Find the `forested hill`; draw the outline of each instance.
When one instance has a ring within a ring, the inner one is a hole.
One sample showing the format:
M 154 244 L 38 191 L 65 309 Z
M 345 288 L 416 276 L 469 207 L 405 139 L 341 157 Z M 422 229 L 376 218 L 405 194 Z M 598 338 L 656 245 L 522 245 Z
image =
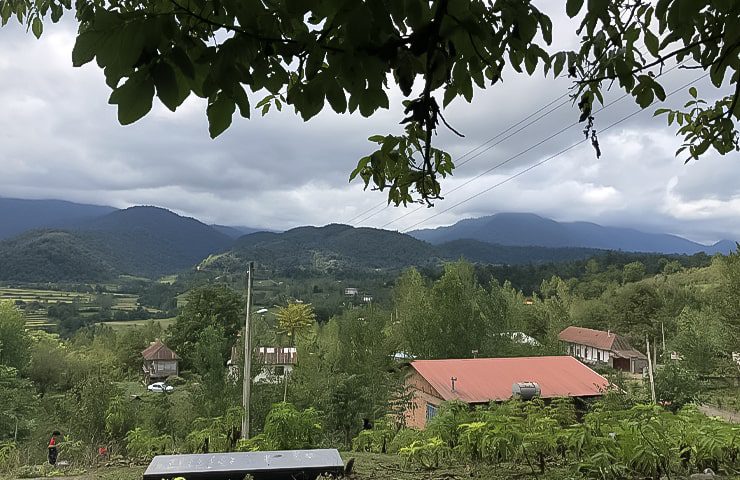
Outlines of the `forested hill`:
M 431 245 L 398 232 L 369 228 L 354 228 L 348 225 L 331 224 L 321 227 L 299 227 L 282 233 L 260 232 L 244 236 L 237 240 L 232 250 L 224 255 L 211 257 L 201 264 L 203 268 L 222 270 L 231 270 L 242 267 L 246 262 L 251 260 L 287 273 L 295 271 L 310 271 L 333 272 L 349 270 L 380 269 L 399 269 L 412 265 L 423 265 L 440 263 L 441 259 L 436 249 Z
M 127 245 L 126 250 L 136 255 L 157 255 L 161 253 L 175 257 L 182 257 L 187 264 L 191 265 L 212 253 L 228 249 L 233 243 L 233 238 L 193 218 L 181 216 L 162 208 L 150 206 L 137 206 L 114 212 L 81 225 L 80 230 L 87 232 L 103 232 L 121 237 Z M 116 249 L 121 245 L 115 245 Z
M 170 211 L 154 207 L 134 207 L 116 211 L 102 217 L 86 221 L 73 230 L 43 230 L 28 232 L 18 237 L 0 242 L 0 280 L 23 281 L 99 281 L 123 274 L 154 277 L 191 268 L 208 255 L 221 252 L 229 248 L 234 243 L 230 237 L 194 219 L 180 216 Z
M 587 258 L 604 252 L 599 250 L 583 248 L 557 248 L 504 246 L 468 240 L 455 241 L 435 246 L 402 233 L 372 228 L 355 228 L 348 225 L 333 224 L 322 227 L 299 227 L 282 233 L 260 232 L 240 237 L 230 251 L 224 254 L 211 256 L 200 265 L 202 269 L 218 271 L 235 271 L 243 269 L 248 261 L 254 261 L 287 274 L 298 271 L 326 273 L 363 270 L 396 270 L 411 266 L 422 266 L 437 265 L 444 261 L 464 258 L 474 262 L 489 264 L 523 264 L 568 261 Z
M 585 248 L 554 248 L 534 246 L 504 246 L 473 240 L 457 240 L 434 245 L 399 232 L 370 228 L 355 228 L 348 225 L 332 224 L 321 227 L 301 227 L 283 232 L 258 232 L 242 236 L 236 240 L 208 225 L 157 207 L 131 207 L 86 222 L 74 230 L 39 230 L 0 242 L 0 280 L 37 282 L 52 281 L 98 281 L 125 274 L 152 278 L 198 267 L 203 270 L 215 272 L 242 271 L 249 260 L 287 276 L 298 275 L 356 273 L 376 271 L 397 271 L 410 266 L 425 267 L 463 258 L 484 265 L 519 265 L 567 262 L 605 254 L 604 250 Z
M 65 228 L 77 225 L 82 222 L 111 213 L 117 209 L 105 206 L 81 204 L 59 200 L 33 200 L 9 198 L 0 198 L 0 239 L 9 238 L 34 229 L 53 228 Z
M 532 246 L 515 246 L 495 244 L 467 239 L 461 239 L 440 244 L 435 247 L 443 257 L 450 259 L 464 258 L 471 262 L 489 264 L 519 265 L 524 264 L 537 264 L 553 262 L 561 262 L 586 259 L 606 252 L 598 249 L 575 247 L 565 247 L 555 248 Z
M 485 217 L 462 220 L 450 226 L 412 231 L 410 235 L 433 244 L 439 244 L 456 240 L 467 239 L 502 245 L 523 246 L 592 248 L 633 252 L 646 252 L 688 254 L 703 252 L 708 254 L 721 253 L 728 253 L 735 250 L 735 242 L 724 240 L 708 246 L 700 244 L 675 235 L 649 233 L 627 228 L 608 227 L 586 222 L 559 222 L 528 213 L 502 213 Z

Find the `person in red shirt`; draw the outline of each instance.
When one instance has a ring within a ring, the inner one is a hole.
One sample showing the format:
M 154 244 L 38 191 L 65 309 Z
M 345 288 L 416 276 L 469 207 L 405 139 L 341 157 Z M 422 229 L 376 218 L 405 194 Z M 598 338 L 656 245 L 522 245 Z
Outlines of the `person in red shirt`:
M 48 460 L 51 465 L 55 465 L 57 461 L 58 452 L 57 447 L 57 441 L 56 437 L 60 435 L 60 432 L 54 431 L 48 445 Z

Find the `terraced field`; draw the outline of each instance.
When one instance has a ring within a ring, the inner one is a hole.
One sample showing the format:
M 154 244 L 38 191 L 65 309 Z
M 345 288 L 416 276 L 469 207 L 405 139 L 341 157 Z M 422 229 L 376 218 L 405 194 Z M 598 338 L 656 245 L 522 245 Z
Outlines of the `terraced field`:
M 175 317 L 171 318 L 143 320 L 118 321 L 114 321 L 100 322 L 100 324 L 109 326 L 115 329 L 123 329 L 131 327 L 142 326 L 146 325 L 149 322 L 153 322 L 158 323 L 164 330 L 175 321 Z
M 48 316 L 48 307 L 55 304 L 66 303 L 77 303 L 82 316 L 92 316 L 99 311 L 96 294 L 90 293 L 36 289 L 6 288 L 0 287 L 0 300 L 8 300 L 13 302 L 23 310 L 27 320 L 26 325 L 30 330 L 43 330 L 52 331 L 56 329 L 56 325 Z M 128 294 L 106 293 L 112 300 L 111 310 L 116 311 L 134 311 L 139 307 L 137 296 Z M 156 313 L 157 309 L 146 308 L 150 313 Z

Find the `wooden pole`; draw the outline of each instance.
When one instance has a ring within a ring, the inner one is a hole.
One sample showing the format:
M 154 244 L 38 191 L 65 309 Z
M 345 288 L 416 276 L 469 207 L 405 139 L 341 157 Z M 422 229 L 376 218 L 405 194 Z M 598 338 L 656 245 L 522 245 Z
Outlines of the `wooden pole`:
M 251 377 L 251 355 L 252 351 L 251 344 L 251 330 L 250 326 L 251 320 L 251 302 L 253 274 L 252 274 L 254 263 L 250 261 L 247 273 L 247 288 L 246 313 L 244 335 L 243 339 L 244 343 L 243 389 L 243 393 L 242 404 L 244 412 L 242 423 L 241 439 L 249 439 L 250 417 Z
M 656 395 L 654 382 L 653 371 L 649 340 L 646 335 L 647 352 L 648 362 L 648 371 L 651 391 L 651 395 L 652 403 L 656 403 Z
M 664 356 L 666 351 L 665 338 L 664 324 L 662 321 L 661 324 L 662 342 L 662 352 Z

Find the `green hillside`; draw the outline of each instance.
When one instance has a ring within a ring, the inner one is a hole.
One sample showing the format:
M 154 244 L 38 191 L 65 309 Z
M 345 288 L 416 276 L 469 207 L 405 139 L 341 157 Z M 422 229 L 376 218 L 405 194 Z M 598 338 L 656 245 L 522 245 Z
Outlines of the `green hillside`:
M 79 234 L 63 231 L 46 230 L 31 232 L 12 239 L 0 242 L 0 280 L 31 282 L 41 281 L 56 282 L 71 280 L 82 281 L 102 281 L 112 277 L 120 270 L 89 241 Z
M 11 239 L 0 242 L 0 281 L 45 282 L 97 282 L 113 279 L 120 275 L 140 276 L 153 278 L 191 268 L 209 254 L 225 250 L 233 243 L 229 237 L 194 219 L 181 216 L 163 209 L 152 207 L 131 207 L 90 221 L 73 230 L 44 230 L 32 231 Z

